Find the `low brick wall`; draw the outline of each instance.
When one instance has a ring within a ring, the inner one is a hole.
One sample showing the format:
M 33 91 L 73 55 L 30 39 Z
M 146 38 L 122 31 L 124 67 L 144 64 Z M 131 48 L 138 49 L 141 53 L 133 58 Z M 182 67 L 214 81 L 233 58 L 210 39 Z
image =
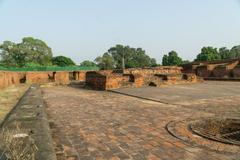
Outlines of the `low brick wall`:
M 205 78 L 233 78 L 240 77 L 238 73 L 238 66 L 240 63 L 240 59 L 231 59 L 229 60 L 211 61 L 199 62 L 195 62 L 183 65 L 183 72 L 186 73 L 196 73 L 197 75 L 197 76 Z
M 9 72 L 3 71 L 5 72 L 0 72 L 0 88 L 2 88 L 12 85 L 19 84 L 20 82 L 21 76 L 22 75 L 15 72 Z
M 34 83 L 38 84 L 43 83 L 47 83 L 49 82 L 49 78 L 50 74 L 53 74 L 49 72 L 26 72 L 26 82 L 31 84 Z
M 79 76 L 78 77 L 76 80 L 81 82 L 85 82 L 86 80 L 86 72 L 88 71 L 80 71 L 82 72 L 77 72 L 75 73 Z
M 54 79 L 55 77 L 55 83 L 64 84 L 69 84 L 70 82 L 69 76 L 69 72 L 56 72 Z
M 184 68 L 180 67 L 174 67 L 176 66 L 170 67 L 164 66 L 162 67 L 146 68 L 138 68 L 126 69 L 124 70 L 124 74 L 140 74 L 144 75 L 155 74 L 178 74 L 182 73 L 182 69 Z
M 234 78 L 240 78 L 240 66 L 237 66 L 237 67 L 233 69 L 233 73 L 232 73 Z
M 53 82 L 58 84 L 62 84 L 67 85 L 65 84 L 70 84 L 71 81 L 86 81 L 86 72 L 88 71 L 81 71 L 67 72 L 69 71 L 47 72 L 18 72 L 4 71 L 0 71 L 0 88 L 9 87 L 7 86 L 13 85 L 17 85 L 21 83 L 36 84 L 40 84 Z
M 207 69 L 209 68 L 206 66 L 200 66 L 196 68 L 196 74 L 201 77 L 210 77 L 212 73 L 212 71 Z
M 93 89 L 100 90 L 107 90 L 116 89 L 124 87 L 131 87 L 154 86 L 159 86 L 165 84 L 173 84 L 185 82 L 197 82 L 197 76 L 193 74 L 182 74 L 181 72 L 182 68 L 180 67 L 156 67 L 158 68 L 153 68 L 141 69 L 137 68 L 123 70 L 123 71 L 119 70 L 105 71 L 91 72 L 87 72 L 86 77 L 86 85 L 91 88 Z
M 16 130 L 16 128 L 20 128 L 21 129 L 30 132 L 27 134 L 33 138 L 34 142 L 37 147 L 38 148 L 34 158 L 36 160 L 56 160 L 56 156 L 54 151 L 52 138 L 50 129 L 46 113 L 45 114 L 45 109 L 46 107 L 44 102 L 42 98 L 41 90 L 38 85 L 34 85 L 28 90 L 15 107 L 8 115 L 0 126 L 1 129 L 10 130 Z
M 230 77 L 231 70 L 227 69 L 227 67 L 225 66 L 218 66 L 220 67 L 216 67 L 213 71 L 212 74 L 213 72 L 213 77 L 219 78 L 226 77 Z
M 106 76 L 93 71 L 89 72 L 87 72 L 86 75 L 86 85 L 91 87 L 92 89 L 99 90 L 105 90 L 106 86 Z

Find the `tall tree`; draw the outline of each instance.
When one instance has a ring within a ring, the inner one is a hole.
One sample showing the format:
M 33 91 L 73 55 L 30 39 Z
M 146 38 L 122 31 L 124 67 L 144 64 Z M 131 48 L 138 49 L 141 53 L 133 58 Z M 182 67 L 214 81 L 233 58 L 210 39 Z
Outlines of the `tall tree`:
M 24 66 L 24 65 L 26 61 L 26 56 L 27 56 L 26 52 L 22 52 L 19 50 L 19 46 L 13 42 L 9 41 L 4 41 L 3 44 L 0 45 L 0 47 L 1 53 L 0 51 L 1 59 L 1 63 L 5 65 L 12 66 Z
M 95 61 L 101 70 L 102 69 L 106 70 L 113 69 L 115 67 L 115 63 L 113 57 L 108 53 L 104 53 L 103 56 L 100 56 L 95 59 Z
M 120 68 L 127 67 L 125 68 L 143 67 L 149 67 L 154 66 L 156 65 L 156 61 L 154 58 L 150 58 L 142 48 L 132 48 L 128 46 L 118 45 L 116 45 L 116 46 L 109 49 L 108 52 L 113 58 L 116 64 L 116 68 Z
M 204 47 L 201 49 L 201 53 L 197 55 L 197 57 L 195 61 L 210 61 L 217 60 L 221 60 L 221 56 L 218 52 L 218 49 L 217 48 L 209 47 Z
M 178 55 L 177 52 L 173 51 L 172 51 L 167 54 L 169 55 L 164 55 L 162 61 L 162 65 L 165 66 L 171 66 L 180 65 L 184 62 L 183 61 Z
M 44 41 L 30 37 L 25 37 L 27 38 L 23 38 L 22 42 L 17 44 L 13 42 L 9 41 L 4 41 L 0 46 L 0 50 L 1 50 L 0 54 L 2 63 L 6 65 L 16 66 L 23 67 L 25 64 L 30 63 L 34 63 L 42 65 L 51 65 L 52 52 L 51 48 L 47 46 L 47 45 Z
M 239 46 L 235 46 L 230 50 L 230 54 L 229 58 L 232 59 L 240 58 L 240 44 Z
M 18 44 L 20 52 L 26 53 L 27 54 L 26 61 L 28 62 L 32 62 L 37 63 L 43 65 L 51 65 L 52 54 L 52 50 L 51 49 L 44 41 L 37 39 L 35 39 L 31 37 L 25 37 L 27 38 L 23 38 L 22 43 Z
M 230 59 L 230 50 L 225 47 L 223 47 L 219 49 L 219 55 L 222 57 L 220 58 L 224 60 L 225 59 Z
M 55 65 L 63 67 L 66 66 L 74 66 L 75 64 L 72 59 L 69 58 L 64 56 L 55 56 L 57 57 L 53 57 L 52 60 L 52 64 Z
M 116 67 L 119 68 L 125 67 L 126 63 L 127 62 L 129 58 L 132 53 L 131 48 L 129 46 L 117 45 L 115 47 L 111 47 L 108 51 L 108 55 L 109 53 L 113 58 L 116 64 Z

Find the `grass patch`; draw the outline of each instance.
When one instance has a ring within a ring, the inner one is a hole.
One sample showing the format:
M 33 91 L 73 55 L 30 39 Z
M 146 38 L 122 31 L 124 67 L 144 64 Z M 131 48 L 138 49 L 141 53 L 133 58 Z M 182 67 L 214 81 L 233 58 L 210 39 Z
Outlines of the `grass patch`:
M 34 160 L 37 150 L 37 146 L 36 146 L 34 141 L 29 132 L 25 130 L 18 127 L 14 128 L 16 129 L 4 129 L 2 130 L 0 135 L 1 145 L 1 150 L 0 159 L 2 158 L 8 160 Z

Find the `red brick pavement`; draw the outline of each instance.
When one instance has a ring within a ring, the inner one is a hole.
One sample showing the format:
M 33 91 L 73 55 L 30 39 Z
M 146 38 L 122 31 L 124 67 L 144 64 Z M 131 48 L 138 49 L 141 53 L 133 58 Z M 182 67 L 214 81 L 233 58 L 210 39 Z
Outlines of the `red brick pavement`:
M 193 102 L 193 105 L 182 106 L 178 105 L 163 104 L 122 95 L 109 92 L 104 92 L 87 90 L 67 87 L 52 87 L 43 89 L 44 98 L 46 102 L 50 125 L 52 129 L 56 152 L 59 160 L 65 159 L 72 160 L 94 160 L 109 159 L 113 160 L 126 159 L 130 159 L 143 160 L 145 159 L 152 160 L 217 160 L 240 159 L 240 154 L 216 151 L 211 149 L 211 146 L 206 147 L 193 143 L 185 142 L 170 135 L 165 128 L 170 121 L 178 121 L 190 118 L 197 118 L 213 116 L 217 114 L 239 115 L 238 97 L 234 97 L 227 99 L 220 99 L 210 100 L 202 102 Z

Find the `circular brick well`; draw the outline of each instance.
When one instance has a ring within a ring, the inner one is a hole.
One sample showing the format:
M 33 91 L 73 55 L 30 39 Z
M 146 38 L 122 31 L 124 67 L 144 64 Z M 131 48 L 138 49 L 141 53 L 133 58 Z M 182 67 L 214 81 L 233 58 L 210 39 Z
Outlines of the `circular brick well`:
M 169 122 L 166 126 L 166 129 L 169 133 L 170 134 L 176 138 L 186 142 L 190 144 L 193 144 L 202 147 L 206 147 L 212 150 L 218 151 L 221 152 L 240 153 L 240 119 L 222 118 L 201 118 L 199 119 L 187 119 L 179 121 L 173 121 Z
M 203 137 L 208 138 L 212 140 L 218 141 L 224 143 L 236 145 L 239 145 L 240 147 L 240 119 L 208 119 L 204 120 L 200 120 L 189 124 L 190 129 L 195 133 Z

